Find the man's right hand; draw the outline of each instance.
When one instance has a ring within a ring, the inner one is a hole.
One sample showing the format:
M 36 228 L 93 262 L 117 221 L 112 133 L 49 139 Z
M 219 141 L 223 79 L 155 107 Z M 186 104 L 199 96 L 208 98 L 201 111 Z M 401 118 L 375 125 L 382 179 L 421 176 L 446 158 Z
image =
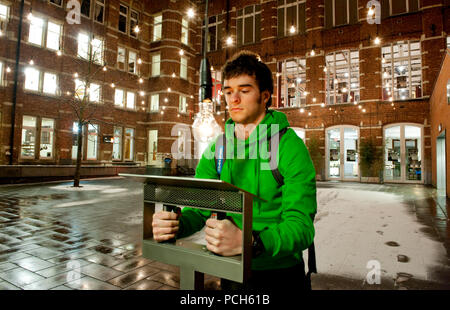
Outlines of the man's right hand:
M 174 238 L 179 229 L 179 214 L 173 212 L 161 211 L 154 214 L 152 223 L 153 233 L 154 240 L 158 242 L 166 241 Z

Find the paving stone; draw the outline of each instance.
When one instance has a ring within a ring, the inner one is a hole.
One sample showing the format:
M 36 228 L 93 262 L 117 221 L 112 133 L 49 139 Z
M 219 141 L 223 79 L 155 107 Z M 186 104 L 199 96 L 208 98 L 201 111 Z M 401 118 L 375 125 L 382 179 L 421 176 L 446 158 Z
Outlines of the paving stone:
M 106 282 L 100 281 L 94 278 L 88 277 L 84 277 L 80 279 L 75 281 L 69 282 L 64 286 L 66 286 L 73 289 L 82 290 L 120 290 L 120 288 L 116 286 L 114 286 Z
M 149 280 L 160 282 L 166 285 L 174 287 L 179 288 L 180 282 L 179 284 L 180 280 L 179 274 L 167 271 L 161 271 L 147 278 Z
M 81 267 L 88 265 L 91 263 L 83 259 L 76 259 L 74 260 L 69 260 L 61 264 L 45 269 L 38 271 L 36 271 L 36 273 L 47 278 L 50 277 L 63 273 L 67 272 L 72 269 L 79 265 Z
M 19 265 L 21 267 L 34 272 L 54 266 L 55 265 L 44 260 L 40 259 L 36 257 L 28 257 L 23 259 L 15 261 L 15 264 Z
M 133 284 L 150 276 L 159 272 L 161 270 L 147 266 L 143 267 L 139 268 L 129 272 L 125 274 L 110 280 L 108 282 L 116 286 L 118 286 L 124 288 Z
M 59 251 L 57 251 L 45 248 L 41 248 L 39 249 L 35 249 L 27 251 L 25 252 L 28 254 L 38 257 L 42 259 L 49 259 L 63 254 L 63 252 Z
M 85 249 L 79 249 L 71 252 L 67 252 L 66 254 L 49 259 L 48 260 L 49 262 L 56 263 L 60 263 L 75 259 L 83 258 L 84 257 L 95 254 L 97 252 Z
M 8 271 L 8 270 L 12 269 L 17 268 L 17 265 L 10 263 L 0 263 L 0 272 Z
M 125 260 L 114 257 L 109 255 L 98 253 L 96 253 L 96 254 L 84 257 L 84 259 L 90 262 L 108 267 L 114 266 L 119 264 L 124 263 Z M 117 269 L 117 270 L 122 271 L 122 270 Z
M 179 272 L 179 270 L 180 270 L 178 266 L 172 265 L 167 264 L 156 261 L 155 261 L 150 264 L 150 266 L 151 266 L 158 269 L 169 271 L 175 273 Z
M 145 280 L 140 281 L 124 289 L 127 290 L 157 290 L 164 286 L 162 283 L 150 280 L 145 279 Z
M 49 290 L 75 290 L 72 288 L 68 287 L 64 285 L 63 285 L 56 287 Z
M 136 257 L 138 258 L 135 258 L 128 260 L 125 262 L 118 265 L 113 266 L 112 268 L 118 270 L 118 271 L 127 272 L 132 270 L 146 265 L 154 261 L 141 257 Z
M 82 267 L 81 272 L 86 275 L 103 281 L 107 281 L 118 276 L 123 274 L 124 273 L 118 271 L 111 268 L 96 264 L 92 264 Z
M 0 284 L 0 291 L 5 290 L 21 290 L 21 289 L 7 282 L 3 281 L 1 281 Z
M 49 278 L 37 281 L 23 287 L 26 290 L 48 290 L 61 285 L 65 283 L 67 283 L 70 278 L 67 272 Z
M 0 273 L 0 278 L 18 287 L 23 287 L 34 282 L 44 279 L 44 277 L 38 275 L 28 270 L 18 267 L 19 268 L 12 269 L 5 272 Z

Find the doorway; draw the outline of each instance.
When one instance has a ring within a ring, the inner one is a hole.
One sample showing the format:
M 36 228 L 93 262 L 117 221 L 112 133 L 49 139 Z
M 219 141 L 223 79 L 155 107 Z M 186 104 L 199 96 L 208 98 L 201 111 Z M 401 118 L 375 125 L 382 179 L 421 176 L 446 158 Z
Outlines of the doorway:
M 446 134 L 445 130 L 437 137 L 436 150 L 436 162 L 437 190 L 439 196 L 446 196 Z

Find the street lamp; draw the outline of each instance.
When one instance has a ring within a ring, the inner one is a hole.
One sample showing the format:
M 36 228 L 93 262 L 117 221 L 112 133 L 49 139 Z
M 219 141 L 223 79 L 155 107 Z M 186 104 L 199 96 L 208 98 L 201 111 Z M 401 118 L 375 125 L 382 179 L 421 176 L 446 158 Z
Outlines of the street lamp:
M 206 55 L 208 38 L 208 0 L 206 0 L 205 15 L 205 32 L 203 44 L 203 57 L 201 61 L 200 70 L 199 108 L 199 112 L 195 116 L 194 121 L 192 126 L 197 148 L 196 149 L 198 159 L 209 143 L 221 132 L 221 128 L 217 123 L 213 115 L 212 88 L 211 66 Z

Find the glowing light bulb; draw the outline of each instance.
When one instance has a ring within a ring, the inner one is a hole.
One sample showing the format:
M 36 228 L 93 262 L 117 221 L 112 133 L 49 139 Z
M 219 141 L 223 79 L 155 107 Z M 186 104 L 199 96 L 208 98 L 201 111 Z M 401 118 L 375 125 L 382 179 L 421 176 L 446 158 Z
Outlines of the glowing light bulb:
M 229 46 L 231 46 L 233 44 L 233 40 L 231 36 L 229 36 L 226 40 L 226 44 Z
M 195 15 L 195 13 L 193 9 L 191 7 L 189 10 L 188 8 L 187 14 L 189 18 L 193 18 Z
M 315 54 L 316 54 L 314 49 L 313 49 L 310 54 L 311 56 L 315 56 Z
M 291 34 L 294 34 L 296 31 L 296 29 L 294 25 L 293 24 L 290 28 L 290 30 L 289 30 Z
M 379 45 L 381 42 L 380 38 L 378 37 L 377 36 L 374 40 L 374 43 L 377 45 Z

